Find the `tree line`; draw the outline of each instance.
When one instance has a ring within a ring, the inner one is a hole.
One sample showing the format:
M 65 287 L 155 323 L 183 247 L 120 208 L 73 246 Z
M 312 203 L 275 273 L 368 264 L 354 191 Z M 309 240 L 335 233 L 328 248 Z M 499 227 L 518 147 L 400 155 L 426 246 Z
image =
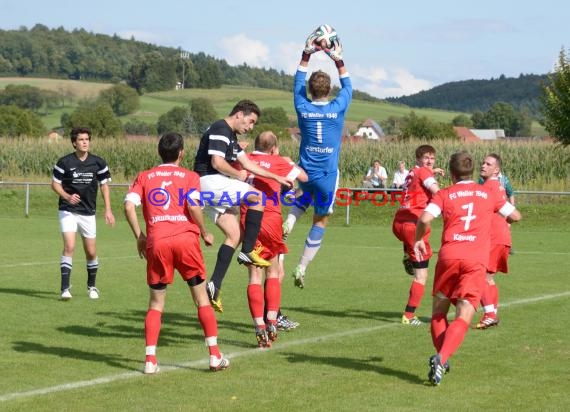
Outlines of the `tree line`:
M 94 135 L 103 138 L 121 136 L 125 134 L 150 136 L 164 133 L 168 131 L 176 131 L 186 136 L 193 137 L 201 135 L 212 122 L 217 120 L 218 116 L 212 102 L 206 98 L 191 99 L 186 106 L 176 106 L 160 116 L 154 125 L 133 118 L 122 125 L 119 117 L 133 113 L 140 108 L 139 94 L 128 85 L 119 83 L 100 92 L 97 98 L 82 100 L 74 110 L 61 116 L 61 129 L 64 134 L 69 134 L 72 128 L 79 126 L 89 127 Z M 27 136 L 32 137 L 45 135 L 46 131 L 42 121 L 40 111 L 56 104 L 63 104 L 61 95 L 29 85 L 8 85 L 4 90 L 0 90 L 0 136 L 13 137 Z M 285 129 L 291 125 L 285 110 L 281 107 L 273 108 L 264 108 L 258 129 L 263 130 L 274 130 L 278 136 L 285 137 Z
M 83 29 L 76 29 L 70 32 L 62 28 L 50 29 L 44 25 L 37 24 L 30 29 L 22 27 L 17 30 L 0 30 L 0 76 L 29 76 L 84 80 L 114 83 L 124 81 L 140 93 L 173 89 L 178 82 L 183 82 L 186 88 L 219 88 L 222 84 L 251 86 L 285 90 L 292 90 L 292 76 L 273 69 L 253 68 L 246 65 L 230 66 L 225 60 L 212 57 L 202 53 L 186 53 L 187 58 L 181 58 L 182 49 L 158 46 L 131 39 L 127 40 L 119 37 L 90 33 Z
M 118 118 L 133 113 L 140 107 L 138 92 L 124 83 L 119 83 L 100 92 L 96 99 L 79 101 L 79 106 L 70 113 L 64 113 L 61 117 L 61 126 L 65 132 L 78 125 L 91 127 L 93 134 L 103 138 L 126 134 L 135 135 L 152 135 L 161 134 L 167 131 L 176 131 L 187 136 L 198 136 L 218 117 L 211 101 L 206 98 L 192 99 L 187 106 L 176 106 L 160 116 L 156 124 L 152 124 L 136 119 L 130 119 L 123 125 Z M 493 129 L 504 129 L 507 136 L 530 136 L 531 117 L 515 110 L 511 105 L 499 102 L 494 105 L 486 112 L 475 111 L 471 116 L 464 114 L 457 115 L 451 123 L 437 122 L 425 116 L 418 116 L 412 111 L 409 115 L 400 117 L 392 116 L 380 122 L 386 134 L 404 139 L 416 138 L 433 139 L 456 137 L 453 126 L 465 126 L 470 128 Z M 40 110 L 64 104 L 62 95 L 27 85 L 8 85 L 4 90 L 0 90 L 0 136 L 42 136 L 45 132 L 40 116 Z M 283 108 L 266 108 L 260 121 L 272 125 L 277 134 L 292 126 Z
M 132 112 L 139 106 L 135 94 L 172 89 L 180 81 L 188 88 L 219 88 L 222 84 L 269 88 L 291 91 L 293 77 L 277 70 L 254 68 L 247 65 L 231 66 L 224 60 L 198 53 L 184 53 L 179 49 L 157 46 L 137 41 L 133 38 L 127 40 L 114 36 L 94 34 L 78 28 L 69 33 L 62 28 L 50 29 L 38 23 L 31 29 L 22 26 L 19 30 L 0 31 L 0 75 L 30 76 L 81 79 L 117 83 L 112 89 L 104 93 L 94 102 L 82 102 L 76 112 L 62 116 L 62 127 L 68 128 L 75 117 L 76 121 L 95 114 L 104 118 L 110 126 L 99 132 L 103 137 L 122 133 L 153 134 L 161 131 L 160 118 L 156 128 L 133 120 L 123 126 L 114 116 L 121 116 Z M 555 136 L 567 131 L 559 125 L 567 120 L 567 103 L 570 92 L 566 78 L 568 69 L 567 59 L 562 49 L 556 72 L 547 76 L 521 75 L 516 79 L 470 80 L 446 84 L 425 92 L 388 101 L 404 103 L 413 107 L 430 107 L 471 112 L 472 116 L 458 116 L 452 124 L 480 128 L 504 128 L 508 136 L 529 135 L 532 116 L 538 115 L 541 122 Z M 53 107 L 64 104 L 63 97 L 53 92 L 33 90 L 30 86 L 8 86 L 0 95 L 0 134 L 9 136 L 28 135 L 39 135 L 44 132 L 36 116 L 39 107 Z M 382 125 L 390 134 L 398 133 L 403 138 L 453 137 L 451 125 L 440 124 L 417 116 L 412 111 L 408 117 L 387 119 Z M 178 114 L 168 113 L 168 117 L 184 118 L 178 124 L 184 126 L 182 132 L 195 133 L 203 129 L 204 111 L 186 113 L 193 108 L 191 103 L 189 108 L 176 108 Z M 353 98 L 365 100 L 379 100 L 356 90 Z M 101 124 L 100 118 L 90 123 Z
M 497 102 L 503 102 L 509 104 L 518 110 L 524 110 L 536 117 L 539 113 L 540 103 L 539 98 L 543 85 L 547 80 L 547 75 L 520 74 L 518 78 L 508 78 L 503 75 L 495 79 L 485 80 L 468 80 L 445 83 L 428 90 L 411 95 L 385 99 L 390 102 L 403 104 L 415 108 L 434 108 L 446 110 L 466 112 L 487 111 Z

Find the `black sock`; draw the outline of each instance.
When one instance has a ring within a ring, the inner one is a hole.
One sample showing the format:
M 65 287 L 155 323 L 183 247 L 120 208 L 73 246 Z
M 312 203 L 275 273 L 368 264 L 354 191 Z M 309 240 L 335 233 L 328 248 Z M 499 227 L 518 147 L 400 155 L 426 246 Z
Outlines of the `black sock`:
M 70 281 L 71 271 L 67 271 L 67 273 L 62 273 L 64 272 L 62 269 L 61 280 L 61 291 L 66 290 L 64 289 L 69 289 L 70 285 Z
M 406 313 L 415 313 L 416 307 L 408 305 L 406 305 L 405 310 Z
M 216 289 L 220 290 L 222 282 L 226 274 L 230 264 L 235 251 L 235 249 L 228 245 L 222 244 L 218 251 L 216 263 L 214 271 L 210 280 L 214 283 Z
M 87 286 L 90 287 L 95 287 L 98 268 L 98 263 L 96 259 L 94 262 L 88 262 L 87 265 Z
M 72 264 L 70 260 L 69 261 L 62 259 L 62 262 L 60 263 L 61 281 L 61 291 L 65 290 L 70 288 L 70 279 L 72 268 Z
M 242 252 L 247 253 L 252 251 L 260 231 L 261 223 L 263 215 L 263 211 L 248 209 L 246 214 L 245 223 L 245 230 L 244 237 L 242 245 Z

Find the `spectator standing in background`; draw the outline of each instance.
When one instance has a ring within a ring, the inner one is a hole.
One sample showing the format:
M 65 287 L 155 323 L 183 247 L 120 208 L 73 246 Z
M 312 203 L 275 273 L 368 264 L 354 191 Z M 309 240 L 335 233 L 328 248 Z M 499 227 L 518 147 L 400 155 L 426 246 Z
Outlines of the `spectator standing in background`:
M 395 171 L 392 185 L 391 187 L 395 189 L 400 189 L 404 186 L 405 180 L 409 172 L 410 171 L 405 168 L 405 162 L 403 161 L 399 161 L 398 164 L 398 169 Z
M 387 174 L 386 169 L 382 166 L 380 160 L 374 160 L 371 166 L 368 170 L 365 176 L 363 183 L 363 187 L 370 188 L 386 188 Z

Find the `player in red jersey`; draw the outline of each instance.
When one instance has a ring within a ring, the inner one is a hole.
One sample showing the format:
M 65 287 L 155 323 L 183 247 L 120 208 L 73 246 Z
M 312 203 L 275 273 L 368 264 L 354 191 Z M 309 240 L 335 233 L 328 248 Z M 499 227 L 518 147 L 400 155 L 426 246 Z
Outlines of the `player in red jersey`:
M 158 149 L 163 164 L 138 174 L 127 195 L 124 203 L 125 215 L 137 241 L 137 247 L 140 257 L 147 259 L 147 281 L 150 293 L 149 306 L 145 321 L 146 356 L 144 373 L 152 374 L 158 372 L 158 363 L 156 357 L 156 349 L 161 327 L 161 318 L 164 308 L 167 286 L 173 282 L 175 268 L 189 286 L 192 297 L 198 309 L 198 318 L 203 329 L 210 356 L 210 369 L 215 371 L 227 368 L 230 361 L 220 353 L 217 343 L 218 328 L 214 310 L 210 305 L 205 283 L 206 271 L 200 244 L 200 235 L 207 246 L 211 246 L 214 240 L 213 235 L 207 231 L 201 209 L 200 194 L 200 180 L 198 174 L 178 166 L 184 155 L 184 142 L 182 136 L 176 133 L 167 133 L 160 138 Z M 139 225 L 136 209 L 141 203 L 146 227 L 146 235 Z
M 485 329 L 492 326 L 498 325 L 499 321 L 497 314 L 499 292 L 493 276 L 498 272 L 508 273 L 508 259 L 512 243 L 510 228 L 506 220 L 499 213 L 493 216 L 491 236 L 491 248 L 487 270 L 487 284 L 481 297 L 481 305 L 484 311 L 484 315 L 475 326 L 476 329 Z M 505 200 L 510 200 L 505 189 L 502 185 L 499 179 L 502 163 L 501 157 L 498 154 L 492 153 L 485 157 L 480 170 L 480 176 L 483 180 L 486 187 L 495 192 Z
M 435 156 L 436 150 L 431 145 L 421 145 L 415 150 L 416 163 L 407 176 L 403 187 L 404 193 L 404 201 L 396 213 L 393 222 L 393 233 L 403 243 L 404 255 L 403 262 L 406 272 L 414 277 L 410 288 L 408 301 L 401 322 L 406 325 L 418 326 L 422 323 L 414 313 L 419 306 L 423 297 L 428 274 L 429 259 L 432 255 L 431 247 L 429 243 L 430 230 L 425 233 L 424 242 L 427 248 L 422 260 L 417 257 L 413 249 L 415 236 L 417 220 L 429 202 L 431 198 L 439 189 L 434 172 L 443 175 L 443 170 L 438 168 L 434 170 Z
M 449 167 L 453 185 L 437 192 L 418 220 L 414 247 L 416 255 L 421 258 L 430 253 L 423 239 L 430 227 L 431 221 L 439 215 L 443 216 L 443 233 L 435 273 L 433 288 L 433 306 L 431 324 L 432 341 L 437 351 L 429 360 L 430 368 L 427 378 L 437 386 L 441 381 L 444 373 L 449 369 L 448 360 L 461 344 L 467 332 L 479 302 L 486 283 L 485 276 L 490 247 L 490 234 L 493 215 L 497 212 L 513 221 L 519 221 L 521 216 L 515 207 L 489 188 L 478 184 L 471 180 L 474 168 L 473 158 L 466 151 L 451 155 Z M 448 325 L 447 314 L 452 303 L 456 308 L 456 318 Z
M 265 209 L 256 246 L 260 249 L 260 256 L 272 264 L 264 270 L 253 265 L 248 265 L 249 279 L 247 292 L 249 308 L 255 328 L 259 347 L 269 347 L 277 337 L 277 318 L 280 306 L 281 296 L 281 285 L 284 275 L 283 260 L 278 256 L 286 254 L 288 250 L 282 236 L 282 220 L 280 196 L 281 185 L 275 180 L 257 176 L 252 176 L 251 185 L 261 191 Z M 278 143 L 276 135 L 268 130 L 259 134 L 255 140 L 255 150 L 247 156 L 259 166 L 278 176 L 282 176 L 291 181 L 298 180 L 302 182 L 307 182 L 307 176 L 304 170 L 279 155 Z M 248 204 L 241 204 L 241 229 L 245 230 L 245 218 Z M 265 288 L 262 287 L 263 271 L 265 271 Z M 266 313 L 267 325 L 264 319 L 264 313 Z

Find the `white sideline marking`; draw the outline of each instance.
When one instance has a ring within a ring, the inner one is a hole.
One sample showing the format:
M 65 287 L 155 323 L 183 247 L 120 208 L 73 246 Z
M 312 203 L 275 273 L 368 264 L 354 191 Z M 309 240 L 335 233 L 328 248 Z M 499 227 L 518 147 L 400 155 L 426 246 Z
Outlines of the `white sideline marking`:
M 25 392 L 16 392 L 7 394 L 0 396 L 0 402 L 37 396 L 103 384 L 127 379 L 140 377 L 144 376 L 142 371 L 130 372 L 102 377 L 90 380 L 76 382 L 49 387 L 37 389 Z M 316 342 L 345 336 L 371 332 L 387 328 L 401 326 L 397 321 L 392 323 L 367 328 L 353 329 L 328 335 L 280 343 L 278 347 L 269 350 L 274 351 L 300 345 L 312 344 Z M 501 307 L 506 307 L 537 302 L 547 300 L 570 296 L 570 291 L 547 295 L 542 295 L 531 298 L 523 299 L 502 304 Z M 193 367 L 205 366 L 209 363 L 207 359 L 203 359 L 185 363 L 170 365 L 160 364 L 161 372 L 164 372 Z M 269 351 L 263 349 L 255 348 L 229 354 L 226 355 L 230 360 L 244 356 L 260 354 Z
M 570 291 L 554 294 L 537 296 L 532 298 L 528 298 L 510 302 L 503 304 L 499 304 L 499 307 L 506 307 L 524 304 L 537 302 L 550 299 L 557 299 L 555 298 L 570 296 Z
M 515 255 L 519 254 L 524 255 L 566 255 L 570 254 L 570 252 L 551 252 L 531 251 L 520 251 L 516 248 Z
M 9 268 L 20 267 L 35 266 L 39 266 L 52 265 L 59 266 L 60 262 L 53 260 L 51 261 L 47 261 L 39 262 L 41 261 L 31 262 L 23 262 L 4 264 L 0 264 L 0 268 Z M 116 260 L 128 259 L 135 258 L 139 258 L 139 255 L 127 255 L 129 256 L 106 257 L 102 257 L 98 258 L 99 261 Z M 79 262 L 83 264 L 83 261 Z

